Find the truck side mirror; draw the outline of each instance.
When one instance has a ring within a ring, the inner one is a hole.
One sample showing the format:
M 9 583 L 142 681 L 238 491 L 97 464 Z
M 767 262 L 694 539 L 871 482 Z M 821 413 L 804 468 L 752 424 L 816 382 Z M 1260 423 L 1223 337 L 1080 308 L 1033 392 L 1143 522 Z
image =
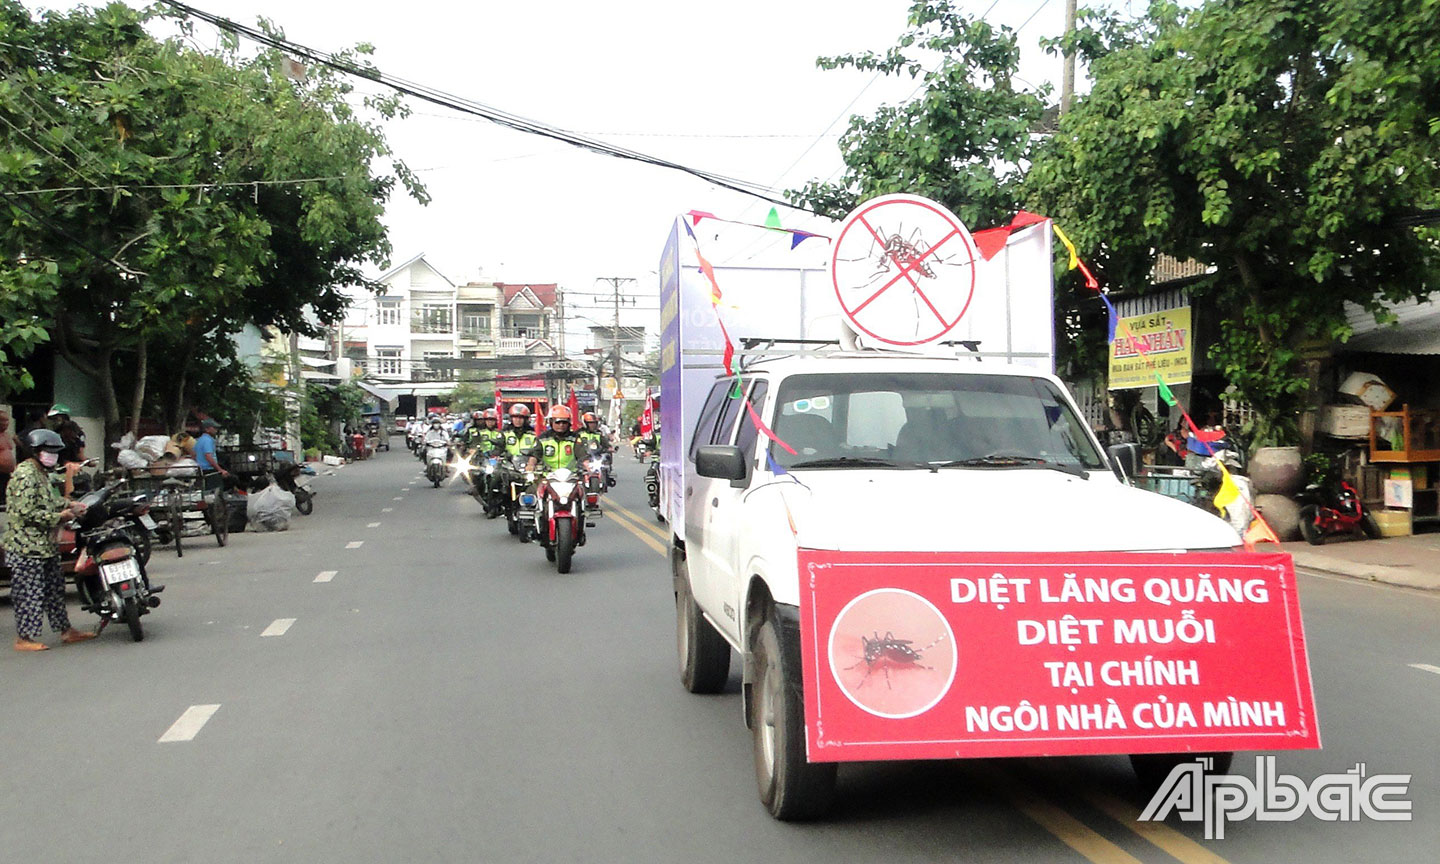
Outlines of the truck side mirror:
M 744 480 L 746 476 L 745 457 L 739 448 L 731 445 L 706 445 L 698 448 L 696 456 L 696 471 L 701 476 L 732 481 Z
M 1128 485 L 1133 477 L 1137 476 L 1140 462 L 1140 449 L 1137 443 L 1123 443 L 1109 446 L 1107 450 L 1111 467 L 1119 480 Z

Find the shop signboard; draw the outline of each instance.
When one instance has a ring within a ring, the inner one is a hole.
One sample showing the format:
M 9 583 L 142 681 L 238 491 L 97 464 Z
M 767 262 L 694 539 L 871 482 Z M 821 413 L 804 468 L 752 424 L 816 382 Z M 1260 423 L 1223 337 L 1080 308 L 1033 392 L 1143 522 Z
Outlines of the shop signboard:
M 868 553 L 801 549 L 801 622 L 808 756 L 811 762 L 1319 748 L 1319 736 L 1292 561 L 1285 553 Z
M 1191 380 L 1193 368 L 1193 336 L 1191 306 L 1184 306 L 1118 319 L 1115 341 L 1110 345 L 1108 389 L 1115 390 L 1156 386 L 1157 371 L 1167 385 L 1188 384 Z

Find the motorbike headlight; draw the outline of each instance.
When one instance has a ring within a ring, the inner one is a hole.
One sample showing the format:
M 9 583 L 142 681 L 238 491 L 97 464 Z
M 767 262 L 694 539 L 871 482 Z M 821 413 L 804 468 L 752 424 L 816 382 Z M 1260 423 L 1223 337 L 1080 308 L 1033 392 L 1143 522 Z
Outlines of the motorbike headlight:
M 526 471 L 525 476 L 527 482 L 534 482 L 535 478 L 535 473 L 532 471 Z
M 484 473 L 489 475 L 494 473 L 495 467 L 493 464 L 487 463 L 484 467 Z

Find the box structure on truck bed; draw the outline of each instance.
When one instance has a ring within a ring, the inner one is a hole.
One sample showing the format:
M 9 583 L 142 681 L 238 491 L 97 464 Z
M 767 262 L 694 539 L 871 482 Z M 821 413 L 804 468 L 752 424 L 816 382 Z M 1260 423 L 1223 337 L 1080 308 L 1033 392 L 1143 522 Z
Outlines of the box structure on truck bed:
M 900 349 L 861 334 L 847 321 L 846 308 L 865 304 L 848 296 L 856 286 L 838 285 L 832 274 L 836 258 L 819 237 L 782 252 L 783 266 L 711 266 L 748 251 L 758 229 L 707 222 L 701 237 L 680 216 L 671 227 L 660 262 L 661 340 L 660 352 L 661 410 L 660 516 L 672 525 L 678 539 L 684 540 L 683 495 L 687 473 L 695 468 L 683 457 L 713 380 L 725 373 L 726 336 L 735 350 L 733 367 L 739 369 L 761 356 L 822 355 L 848 349 L 872 358 L 884 354 L 961 357 L 991 366 L 1014 365 L 1049 373 L 1054 366 L 1052 233 L 1049 221 L 1010 234 L 1001 250 L 987 261 L 971 248 L 959 270 L 965 281 L 953 290 L 968 291 L 958 320 L 935 345 Z M 847 261 L 850 271 L 875 272 L 874 285 L 903 309 L 913 306 L 918 323 L 931 300 L 886 267 L 888 260 L 878 244 L 866 262 Z

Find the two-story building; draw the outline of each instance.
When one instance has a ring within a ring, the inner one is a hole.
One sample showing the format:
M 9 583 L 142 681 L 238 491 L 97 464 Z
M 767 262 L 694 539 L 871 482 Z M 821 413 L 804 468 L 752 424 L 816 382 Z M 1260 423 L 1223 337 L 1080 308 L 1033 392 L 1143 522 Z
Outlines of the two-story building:
M 558 291 L 557 284 L 512 284 L 482 280 L 458 284 L 439 270 L 421 253 L 392 268 L 377 280 L 384 288 L 378 295 L 359 287 L 351 289 L 352 307 L 334 334 L 334 342 L 371 385 L 396 397 L 396 414 L 422 413 L 427 402 L 454 390 L 454 382 L 462 379 L 491 380 L 497 369 L 528 371 L 527 359 L 549 359 L 557 353 L 551 338 Z

